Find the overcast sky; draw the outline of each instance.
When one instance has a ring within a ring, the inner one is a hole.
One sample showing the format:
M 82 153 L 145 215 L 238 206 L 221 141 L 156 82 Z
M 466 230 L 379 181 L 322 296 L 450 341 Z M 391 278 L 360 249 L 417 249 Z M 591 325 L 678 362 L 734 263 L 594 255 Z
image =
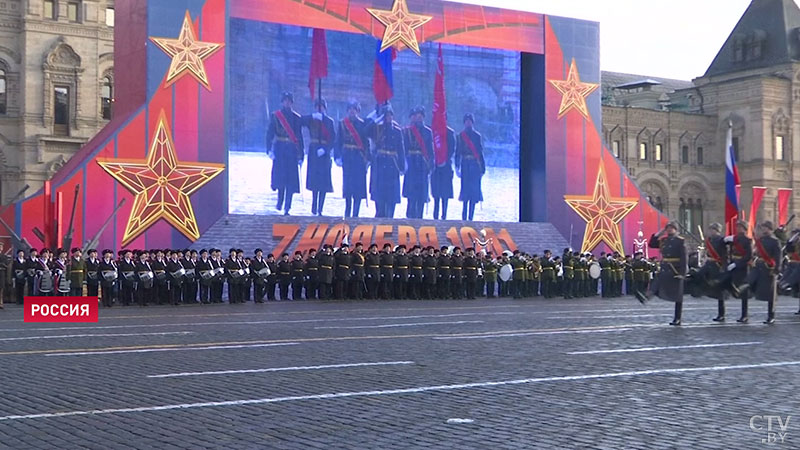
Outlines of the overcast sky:
M 730 33 L 752 0 L 453 0 L 463 2 L 577 18 L 600 22 L 601 38 L 601 67 L 605 70 L 687 80 L 703 75 Z

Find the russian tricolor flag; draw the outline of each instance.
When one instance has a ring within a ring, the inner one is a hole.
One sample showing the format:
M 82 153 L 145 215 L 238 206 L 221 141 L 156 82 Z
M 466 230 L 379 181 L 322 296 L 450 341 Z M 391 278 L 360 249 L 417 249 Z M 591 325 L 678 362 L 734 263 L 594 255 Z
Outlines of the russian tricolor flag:
M 736 162 L 733 143 L 732 129 L 732 125 L 730 122 L 726 140 L 726 196 L 725 209 L 726 231 L 729 236 L 735 234 L 737 220 L 739 213 L 738 194 L 739 190 L 738 188 L 741 184 Z
M 378 40 L 376 50 L 376 59 L 374 68 L 373 87 L 375 97 L 378 104 L 382 104 L 388 102 L 393 96 L 393 80 L 392 69 L 393 61 L 396 57 L 396 52 L 394 48 L 387 49 L 381 53 L 382 41 Z

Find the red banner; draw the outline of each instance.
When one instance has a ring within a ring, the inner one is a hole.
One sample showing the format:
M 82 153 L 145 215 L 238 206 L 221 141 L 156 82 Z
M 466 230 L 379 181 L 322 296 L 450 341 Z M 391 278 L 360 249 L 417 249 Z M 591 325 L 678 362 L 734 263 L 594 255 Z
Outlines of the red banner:
M 41 323 L 77 323 L 98 322 L 98 299 L 95 297 L 24 297 L 24 322 Z
M 751 205 L 751 209 L 749 217 L 749 233 L 752 238 L 754 230 L 755 229 L 757 213 L 764 195 L 766 191 L 766 187 L 753 186 L 753 196 Z
M 437 64 L 438 62 L 434 88 L 433 119 L 432 125 L 435 160 L 436 166 L 442 166 L 446 162 L 449 151 L 448 147 L 447 130 L 446 102 L 444 80 L 444 69 L 442 47 L 439 43 Z
M 790 197 L 791 199 L 792 189 L 782 188 L 778 190 L 778 226 L 785 225 L 788 219 L 788 212 Z
M 309 83 L 309 88 L 312 100 L 314 100 L 316 95 L 315 90 L 317 86 L 315 86 L 316 81 L 327 77 L 328 73 L 328 53 L 326 39 L 325 30 L 316 28 L 313 31 Z

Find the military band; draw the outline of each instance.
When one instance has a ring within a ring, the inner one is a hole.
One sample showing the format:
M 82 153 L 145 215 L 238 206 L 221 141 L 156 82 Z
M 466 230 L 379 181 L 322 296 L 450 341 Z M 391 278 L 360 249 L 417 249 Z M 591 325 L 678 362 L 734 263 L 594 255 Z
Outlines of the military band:
M 718 309 L 714 322 L 725 322 L 727 298 L 739 298 L 743 304 L 739 323 L 748 323 L 748 303 L 750 296 L 767 304 L 766 324 L 775 324 L 775 307 L 779 291 L 798 295 L 800 283 L 800 228 L 787 237 L 784 225 L 776 230 L 771 221 L 759 224 L 755 240 L 748 238 L 748 223 L 738 222 L 736 235 L 723 236 L 721 224 L 710 224 L 703 244 L 704 256 L 690 264 L 685 241 L 674 222 L 650 238 L 649 247 L 660 249 L 660 262 L 637 251 L 632 257 L 605 253 L 597 259 L 590 253 L 580 253 L 566 247 L 560 257 L 546 250 L 541 257 L 517 250 L 493 255 L 490 251 L 444 246 L 440 248 L 385 244 L 379 253 L 377 244 L 356 244 L 352 250 L 345 242 L 336 248 L 326 243 L 318 254 L 316 249 L 296 250 L 291 261 L 287 252 L 279 260 L 257 248 L 249 258 L 242 249 L 230 248 L 228 259 L 222 260 L 220 249 L 123 251 L 104 250 L 100 259 L 96 250 L 88 250 L 85 258 L 79 248 L 35 251 L 17 251 L 15 259 L 5 261 L 6 280 L 17 303 L 23 303 L 25 295 L 47 296 L 84 295 L 99 297 L 104 307 L 159 304 L 221 303 L 226 289 L 228 303 L 328 299 L 466 299 L 503 297 L 524 298 L 560 296 L 567 299 L 601 295 L 613 298 L 633 294 L 644 303 L 654 296 L 675 303 L 675 313 L 671 325 L 681 325 L 684 292 L 715 299 Z

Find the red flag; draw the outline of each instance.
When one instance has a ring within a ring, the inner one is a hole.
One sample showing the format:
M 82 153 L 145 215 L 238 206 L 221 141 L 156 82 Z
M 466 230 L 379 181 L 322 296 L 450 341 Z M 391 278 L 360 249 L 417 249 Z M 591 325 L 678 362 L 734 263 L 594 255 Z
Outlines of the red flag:
M 750 236 L 752 237 L 756 222 L 757 212 L 760 206 L 762 200 L 766 191 L 766 187 L 761 187 L 753 186 L 753 197 L 751 205 L 751 209 L 749 219 L 749 228 Z
M 312 101 L 316 97 L 315 86 L 317 80 L 327 77 L 328 73 L 328 55 L 325 30 L 314 28 L 313 33 L 311 59 L 309 81 L 309 87 Z
M 433 142 L 436 166 L 440 166 L 446 162 L 448 154 L 447 129 L 446 102 L 444 78 L 444 68 L 442 47 L 439 43 L 437 64 L 438 63 L 435 81 L 434 94 L 432 132 L 433 130 Z
M 788 219 L 788 210 L 790 198 L 792 193 L 792 189 L 780 188 L 782 189 L 778 189 L 778 226 L 785 225 Z

